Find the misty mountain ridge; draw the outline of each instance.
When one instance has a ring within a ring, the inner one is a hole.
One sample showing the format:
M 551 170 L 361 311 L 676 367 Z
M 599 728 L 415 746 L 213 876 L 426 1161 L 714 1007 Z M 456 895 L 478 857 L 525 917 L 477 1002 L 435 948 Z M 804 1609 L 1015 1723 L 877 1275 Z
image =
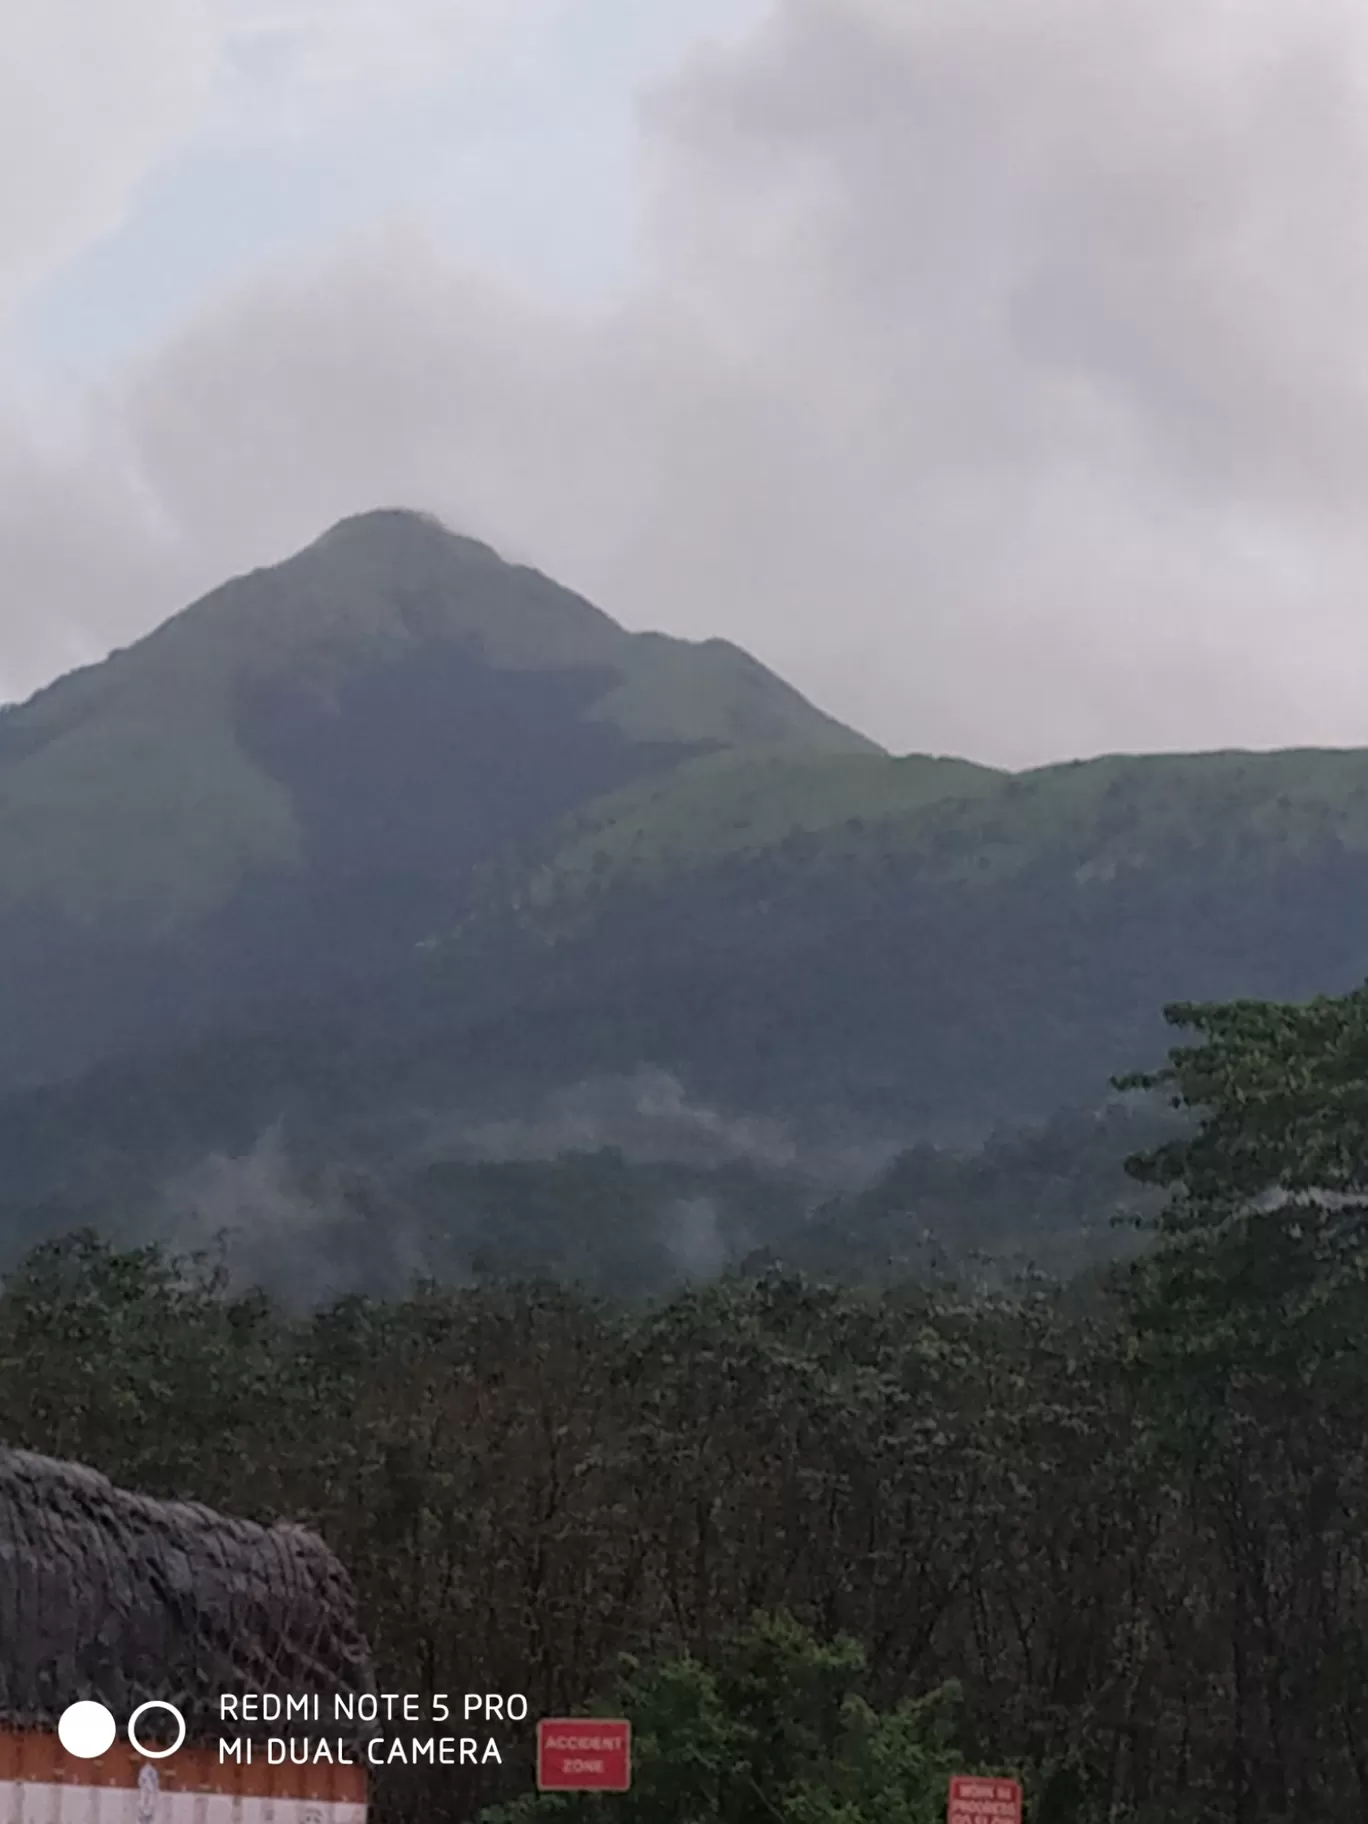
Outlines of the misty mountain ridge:
M 469 1194 L 482 1162 L 550 1197 L 537 1161 L 633 1142 L 632 1170 L 702 1173 L 669 1191 L 697 1214 L 713 1195 L 706 1174 L 744 1168 L 779 1186 L 817 1177 L 832 1194 L 917 1144 L 974 1149 L 988 1134 L 1104 1103 L 1110 1076 L 1159 1059 L 1165 1002 L 1332 993 L 1368 977 L 1368 751 L 1116 756 L 1013 773 L 931 754 L 891 757 L 818 711 L 736 647 L 628 633 L 588 602 L 422 515 L 385 511 L 344 521 L 293 559 L 226 584 L 127 650 L 0 715 L 0 1143 L 8 1196 L 28 1207 L 106 1197 L 131 1210 L 215 1158 L 242 1159 L 276 1131 L 295 1172 L 357 1171 L 385 1192 L 449 1165 Z

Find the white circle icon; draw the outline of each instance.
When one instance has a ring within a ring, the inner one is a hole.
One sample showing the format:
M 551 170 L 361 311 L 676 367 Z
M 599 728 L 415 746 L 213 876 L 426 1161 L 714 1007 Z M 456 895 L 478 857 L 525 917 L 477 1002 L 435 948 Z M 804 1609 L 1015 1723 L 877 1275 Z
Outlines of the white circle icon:
M 183 1743 L 186 1733 L 186 1723 L 182 1714 L 173 1704 L 160 1700 L 148 1700 L 137 1707 L 128 1720 L 127 1735 L 130 1744 L 140 1754 L 151 1761 L 166 1758 L 175 1753 Z M 158 1749 L 144 1746 L 138 1739 L 135 1732 L 135 1725 L 148 1711 L 166 1711 L 174 1718 L 178 1727 L 178 1734 L 170 1747 Z
M 58 1721 L 58 1738 L 63 1748 L 74 1757 L 84 1759 L 99 1758 L 113 1745 L 117 1732 L 115 1720 L 108 1707 L 97 1701 L 82 1700 L 67 1707 Z

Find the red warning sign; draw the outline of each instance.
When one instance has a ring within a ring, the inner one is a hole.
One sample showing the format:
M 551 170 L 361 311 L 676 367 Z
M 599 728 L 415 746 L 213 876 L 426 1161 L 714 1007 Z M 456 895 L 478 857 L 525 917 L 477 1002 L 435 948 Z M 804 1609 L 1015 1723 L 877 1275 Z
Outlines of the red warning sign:
M 1023 1806 L 1021 1785 L 1014 1780 L 994 1777 L 960 1775 L 951 1777 L 947 1811 L 947 1824 L 1022 1824 Z
M 542 1791 L 573 1791 L 588 1790 L 627 1791 L 630 1786 L 630 1722 L 618 1719 L 581 1718 L 577 1719 L 548 1719 L 538 1722 L 537 1755 L 537 1784 Z

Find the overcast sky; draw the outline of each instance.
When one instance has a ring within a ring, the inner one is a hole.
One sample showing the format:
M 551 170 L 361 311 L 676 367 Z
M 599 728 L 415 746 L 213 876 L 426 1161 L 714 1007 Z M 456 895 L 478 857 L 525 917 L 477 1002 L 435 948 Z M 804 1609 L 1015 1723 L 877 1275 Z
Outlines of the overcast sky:
M 381 504 L 418 506 L 579 588 L 628 625 L 737 639 L 827 707 L 898 751 L 953 751 L 1012 766 L 1113 750 L 1368 743 L 1368 9 L 1351 0 L 302 0 L 0 0 L 0 698 L 13 698 L 139 634 L 229 574 L 286 555 L 345 513 Z

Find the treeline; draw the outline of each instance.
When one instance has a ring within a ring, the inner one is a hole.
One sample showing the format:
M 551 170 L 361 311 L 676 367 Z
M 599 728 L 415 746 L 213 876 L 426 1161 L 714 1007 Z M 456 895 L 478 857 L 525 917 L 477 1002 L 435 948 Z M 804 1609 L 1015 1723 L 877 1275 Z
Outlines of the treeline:
M 1022 1774 L 1035 1824 L 1316 1824 L 1368 1816 L 1368 1239 L 1362 1179 L 1368 1155 L 1368 1002 L 1358 996 L 1303 1008 L 1178 1008 L 1197 1036 L 1156 1084 L 1198 1117 L 1193 1130 L 1136 1161 L 1135 1176 L 1168 1199 L 1157 1247 L 1134 1262 L 1062 1287 L 1037 1282 L 970 1294 L 927 1281 L 846 1290 L 783 1272 L 727 1278 L 643 1308 L 606 1304 L 562 1285 L 426 1286 L 399 1300 L 346 1299 L 302 1317 L 149 1250 L 120 1254 L 88 1235 L 40 1247 L 0 1292 L 0 1431 L 9 1441 L 92 1462 L 131 1486 L 316 1525 L 356 1576 L 385 1689 L 525 1692 L 533 1716 L 634 1702 L 644 1717 L 640 1789 L 632 1801 L 526 1801 L 512 1815 L 616 1816 L 635 1823 L 931 1824 L 949 1763 Z M 377 1815 L 396 1824 L 452 1824 L 528 1792 L 531 1727 L 509 1733 L 505 1765 L 384 1776 Z

